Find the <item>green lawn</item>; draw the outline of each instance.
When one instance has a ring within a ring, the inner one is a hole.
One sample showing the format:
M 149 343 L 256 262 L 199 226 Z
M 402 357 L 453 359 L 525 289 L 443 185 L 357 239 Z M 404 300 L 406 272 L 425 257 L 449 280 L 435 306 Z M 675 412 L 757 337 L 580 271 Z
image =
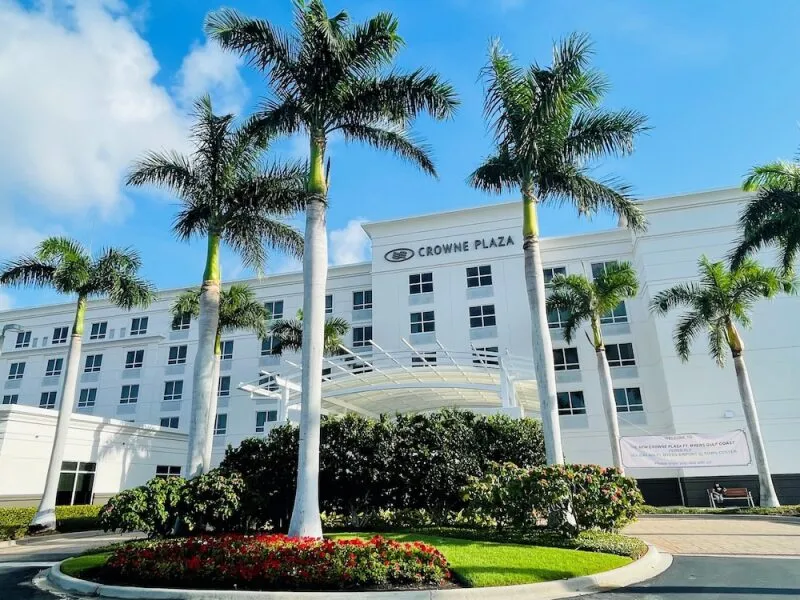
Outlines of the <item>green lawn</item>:
M 379 534 L 398 541 L 420 541 L 434 546 L 440 550 L 450 562 L 452 570 L 461 582 L 471 587 L 482 587 L 524 584 L 587 575 L 620 567 L 630 563 L 631 558 L 599 553 L 537 546 L 484 542 L 416 534 Z M 369 539 L 376 534 L 365 533 L 345 534 L 327 536 L 335 539 L 356 538 Z
M 61 571 L 66 575 L 80 578 L 82 573 L 88 569 L 104 565 L 111 555 L 111 553 L 95 553 L 75 557 L 64 561 L 61 565 Z

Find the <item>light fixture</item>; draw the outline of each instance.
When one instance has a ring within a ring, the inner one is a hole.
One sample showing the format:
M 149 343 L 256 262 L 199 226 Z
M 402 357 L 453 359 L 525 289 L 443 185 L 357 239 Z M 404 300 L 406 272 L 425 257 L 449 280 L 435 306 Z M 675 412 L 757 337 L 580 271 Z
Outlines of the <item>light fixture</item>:
M 729 409 L 724 412 L 724 418 L 725 418 L 729 419 L 734 418 L 735 414 L 733 410 L 732 410 Z

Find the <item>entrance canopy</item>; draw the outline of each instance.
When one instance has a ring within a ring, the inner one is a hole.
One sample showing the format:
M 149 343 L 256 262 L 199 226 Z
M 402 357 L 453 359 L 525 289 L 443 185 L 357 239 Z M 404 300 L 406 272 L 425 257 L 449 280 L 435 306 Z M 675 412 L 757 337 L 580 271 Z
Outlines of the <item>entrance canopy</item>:
M 437 342 L 437 348 L 418 349 L 403 339 L 405 348 L 388 352 L 372 341 L 365 347 L 351 349 L 341 346 L 342 355 L 323 358 L 322 387 L 322 408 L 324 414 L 334 415 L 354 412 L 371 418 L 384 413 L 417 413 L 451 407 L 489 413 L 504 412 L 513 416 L 538 415 L 539 407 L 532 361 L 511 355 L 473 349 L 465 352 L 449 350 Z M 299 407 L 301 392 L 301 368 L 299 364 L 285 360 L 292 368 L 281 373 L 263 370 L 259 380 L 240 384 L 239 388 L 256 397 L 280 400 L 279 420 L 286 420 L 287 410 Z

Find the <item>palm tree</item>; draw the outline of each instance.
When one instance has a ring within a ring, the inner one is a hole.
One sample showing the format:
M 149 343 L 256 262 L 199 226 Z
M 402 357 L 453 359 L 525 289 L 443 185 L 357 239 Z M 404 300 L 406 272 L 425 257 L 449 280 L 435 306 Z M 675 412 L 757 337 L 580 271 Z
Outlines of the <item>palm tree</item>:
M 428 149 L 415 140 L 408 128 L 419 114 L 427 113 L 437 120 L 451 118 L 458 103 L 453 88 L 436 74 L 419 69 L 407 74 L 390 69 L 403 43 L 397 32 L 398 22 L 390 13 L 380 13 L 362 24 L 353 24 L 345 11 L 329 17 L 322 0 L 295 0 L 294 32 L 283 32 L 267 21 L 247 18 L 227 8 L 208 15 L 205 32 L 224 47 L 248 57 L 251 62 L 266 73 L 271 92 L 254 118 L 253 126 L 286 134 L 303 134 L 309 137 L 310 165 L 307 188 L 310 195 L 306 212 L 304 267 L 304 312 L 307 322 L 303 332 L 301 413 L 297 492 L 289 532 L 291 536 L 320 538 L 322 533 L 318 502 L 319 450 L 319 428 L 321 401 L 321 380 L 324 331 L 324 300 L 327 271 L 326 215 L 328 183 L 325 155 L 329 136 L 338 132 L 346 141 L 362 142 L 405 158 L 427 173 L 436 174 Z
M 537 212 L 540 203 L 571 204 L 582 215 L 604 210 L 621 215 L 632 230 L 643 230 L 646 224 L 643 214 L 633 200 L 630 187 L 613 178 L 593 179 L 587 163 L 606 156 L 627 155 L 633 151 L 635 137 L 645 129 L 645 116 L 630 110 L 604 111 L 599 106 L 608 86 L 604 77 L 589 67 L 592 48 L 588 37 L 574 34 L 554 46 L 552 66 L 545 67 L 535 64 L 523 69 L 496 42 L 490 47 L 488 63 L 481 72 L 485 82 L 485 115 L 494 130 L 496 151 L 470 175 L 469 182 L 473 187 L 489 192 L 520 191 L 522 198 L 525 277 L 531 316 L 533 353 L 548 464 L 563 463 L 563 456 L 558 417 L 552 348 L 547 319 Z
M 281 349 L 287 349 L 295 352 L 302 350 L 303 334 L 303 311 L 299 308 L 295 319 L 283 319 L 275 321 L 270 325 L 270 332 L 279 340 Z M 343 336 L 347 334 L 350 329 L 350 325 L 345 319 L 338 317 L 329 317 L 325 319 L 324 330 L 323 355 L 328 356 L 340 354 L 343 341 Z
M 66 237 L 51 237 L 41 242 L 32 255 L 24 256 L 3 265 L 0 275 L 0 284 L 9 286 L 50 287 L 60 293 L 77 297 L 75 316 L 67 355 L 66 368 L 61 390 L 61 400 L 44 492 L 30 527 L 40 530 L 53 530 L 56 524 L 55 504 L 62 463 L 74 402 L 80 364 L 84 320 L 88 301 L 95 298 L 107 298 L 114 305 L 127 310 L 147 307 L 155 297 L 153 285 L 138 276 L 142 264 L 138 253 L 131 249 L 108 248 L 103 250 L 95 257 L 77 241 Z
M 206 263 L 200 293 L 198 348 L 194 366 L 192 412 L 190 423 L 186 477 L 201 475 L 205 459 L 211 450 L 204 434 L 216 393 L 214 347 L 219 321 L 221 274 L 219 255 L 221 243 L 225 243 L 242 257 L 244 264 L 260 271 L 266 262 L 266 246 L 299 255 L 303 247 L 302 236 L 282 220 L 305 207 L 305 168 L 297 164 L 266 164 L 263 157 L 271 135 L 264 129 L 257 131 L 236 124 L 234 115 L 215 116 L 210 98 L 204 97 L 196 102 L 192 132 L 193 153 L 188 156 L 175 152 L 150 152 L 133 166 L 126 183 L 133 186 L 153 185 L 168 189 L 178 197 L 183 205 L 173 224 L 173 231 L 180 240 L 187 241 L 197 237 L 207 239 Z
M 227 331 L 248 330 L 255 333 L 260 340 L 267 336 L 266 320 L 270 317 L 263 303 L 259 302 L 251 288 L 244 284 L 233 284 L 227 289 L 221 289 L 220 296 L 219 315 L 216 333 L 214 340 L 214 368 L 211 381 L 216 385 L 219 379 L 220 365 L 222 350 L 222 335 Z M 185 291 L 176 298 L 172 306 L 173 324 L 178 324 L 187 316 L 197 319 L 200 314 L 201 289 L 193 288 Z M 214 423 L 216 416 L 217 396 L 216 389 L 211 397 L 208 420 L 204 431 L 197 434 L 205 437 L 206 441 L 203 445 L 206 453 L 203 457 L 202 473 L 208 472 L 211 467 L 211 457 Z
M 744 258 L 765 247 L 778 246 L 780 253 L 780 261 L 783 271 L 787 273 L 792 270 L 800 248 L 800 162 L 777 161 L 769 164 L 754 167 L 747 175 L 743 185 L 744 191 L 754 191 L 758 194 L 749 201 L 740 217 L 739 223 L 742 235 L 731 255 L 731 263 L 734 268 L 739 265 Z
M 608 428 L 614 466 L 624 473 L 619 446 L 619 427 L 612 383 L 601 326 L 601 319 L 615 309 L 626 299 L 635 297 L 638 292 L 637 274 L 629 262 L 607 265 L 604 272 L 591 281 L 583 275 L 556 275 L 551 282 L 552 290 L 547 302 L 547 310 L 561 310 L 569 315 L 563 330 L 565 340 L 570 343 L 578 329 L 585 321 L 590 324 L 592 334 L 590 340 L 595 349 L 604 409 Z
M 693 339 L 702 332 L 707 333 L 710 353 L 720 367 L 724 366 L 728 349 L 733 358 L 743 411 L 752 442 L 760 485 L 760 505 L 765 506 L 780 506 L 772 481 L 752 388 L 744 358 L 744 345 L 736 324 L 747 329 L 751 326 L 750 314 L 755 303 L 761 299 L 771 299 L 780 292 L 794 293 L 796 285 L 793 279 L 774 269 L 764 268 L 750 258 L 744 258 L 736 268 L 730 269 L 722 262 L 712 262 L 704 256 L 699 260 L 699 282 L 680 283 L 655 295 L 651 303 L 651 311 L 663 316 L 676 307 L 684 306 L 689 309 L 677 322 L 674 333 L 676 351 L 683 362 L 688 360 Z

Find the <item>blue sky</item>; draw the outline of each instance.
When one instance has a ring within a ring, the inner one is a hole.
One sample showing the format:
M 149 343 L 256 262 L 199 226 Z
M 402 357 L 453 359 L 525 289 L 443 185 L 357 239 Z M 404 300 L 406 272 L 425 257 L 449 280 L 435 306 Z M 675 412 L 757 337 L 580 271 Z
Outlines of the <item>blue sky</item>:
M 626 178 L 642 198 L 738 185 L 749 166 L 780 157 L 791 158 L 800 142 L 797 124 L 800 113 L 800 36 L 796 35 L 800 4 L 793 0 L 773 0 L 768 12 L 745 0 L 647 2 L 570 0 L 330 0 L 329 11 L 346 8 L 356 20 L 386 9 L 396 14 L 407 46 L 399 58 L 399 67 L 432 66 L 455 85 L 463 101 L 456 119 L 446 124 L 420 120 L 417 130 L 433 148 L 441 177 L 433 180 L 398 160 L 363 147 L 331 144 L 332 176 L 330 222 L 333 260 L 341 263 L 367 257 L 356 221 L 387 219 L 501 201 L 468 188 L 464 179 L 491 147 L 482 115 L 482 88 L 477 80 L 490 38 L 498 37 L 521 62 L 548 62 L 552 41 L 573 31 L 589 32 L 596 44 L 596 64 L 613 83 L 606 106 L 634 108 L 648 115 L 653 130 L 640 140 L 635 156 L 598 165 L 598 173 L 612 172 Z M 202 274 L 203 245 L 177 243 L 169 232 L 176 204 L 164 193 L 134 192 L 121 187 L 126 166 L 146 148 L 180 147 L 183 143 L 189 99 L 208 88 L 219 105 L 247 113 L 265 89 L 260 75 L 207 43 L 202 34 L 203 17 L 221 4 L 207 0 L 87 0 L 32 2 L 0 0 L 0 131 L 0 211 L 0 260 L 28 250 L 43 236 L 59 232 L 73 236 L 96 248 L 106 245 L 135 245 L 142 252 L 145 274 L 161 288 L 197 284 Z M 553 208 L 542 213 L 543 234 L 556 235 L 607 227 L 609 218 L 581 221 L 569 210 Z M 291 18 L 291 0 L 229 0 L 227 5 L 286 26 Z M 32 305 L 57 299 L 48 292 L 0 290 L 0 308 Z M 305 155 L 303 140 L 285 140 L 275 147 L 276 154 L 294 157 Z M 245 275 L 236 256 L 224 254 L 224 277 Z M 269 265 L 273 272 L 293 268 L 293 262 L 276 254 Z

